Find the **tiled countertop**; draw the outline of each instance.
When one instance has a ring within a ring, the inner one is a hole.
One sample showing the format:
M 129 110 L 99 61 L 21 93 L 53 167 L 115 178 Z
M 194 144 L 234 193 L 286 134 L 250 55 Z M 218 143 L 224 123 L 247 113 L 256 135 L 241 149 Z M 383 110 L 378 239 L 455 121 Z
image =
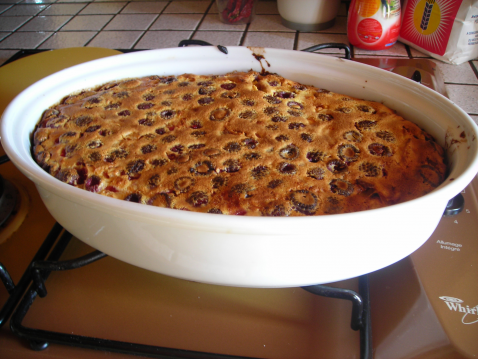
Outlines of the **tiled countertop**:
M 347 2 L 343 3 L 334 26 L 324 31 L 306 33 L 292 30 L 282 25 L 275 1 L 262 0 L 258 3 L 255 20 L 250 25 L 227 25 L 220 22 L 214 0 L 132 1 L 110 0 L 0 0 L 0 65 L 21 49 L 54 49 L 85 46 L 118 49 L 152 49 L 174 47 L 183 39 L 198 39 L 226 46 L 259 46 L 299 50 L 314 45 L 327 42 L 339 42 L 348 43 L 346 34 Z M 469 114 L 478 122 L 478 59 L 457 66 L 435 61 L 442 73 L 449 97 Z M 428 56 L 400 43 L 388 50 L 376 52 L 352 48 L 353 57 L 371 57 L 424 58 Z M 331 56 L 344 56 L 337 50 L 328 50 Z

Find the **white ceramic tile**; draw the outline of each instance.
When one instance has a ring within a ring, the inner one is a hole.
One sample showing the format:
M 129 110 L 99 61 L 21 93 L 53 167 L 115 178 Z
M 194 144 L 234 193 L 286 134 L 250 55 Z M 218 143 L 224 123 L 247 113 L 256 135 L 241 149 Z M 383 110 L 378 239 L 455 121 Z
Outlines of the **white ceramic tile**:
M 7 61 L 13 56 L 17 53 L 17 50 L 0 50 L 0 65 L 4 64 Z
M 75 17 L 62 28 L 61 31 L 65 31 L 86 30 L 86 29 L 95 31 L 101 30 L 113 17 L 113 15 L 90 15 L 84 16 L 80 15 Z
M 1 16 L 0 19 L 0 31 L 13 31 L 15 30 L 32 18 L 31 16 Z
M 251 46 L 266 47 L 286 49 L 294 49 L 295 32 L 253 32 L 249 31 L 246 35 L 243 45 L 246 46 Z
M 20 0 L 2 0 L 1 3 L 6 4 L 14 4 L 19 3 L 22 1 Z
M 172 1 L 166 8 L 164 12 L 167 13 L 203 13 L 207 10 L 211 3 L 211 1 Z
M 54 33 L 51 32 L 16 32 L 0 42 L 0 49 L 34 49 L 50 36 Z
M 403 56 L 408 57 L 408 53 L 404 44 L 397 42 L 397 43 L 393 45 L 390 49 L 382 50 L 378 51 L 366 50 L 355 47 L 354 48 L 354 54 L 357 55 L 366 55 L 387 56 Z
M 119 14 L 114 17 L 108 24 L 105 28 L 105 30 L 147 30 L 148 28 L 158 16 L 157 14 Z
M 56 2 L 59 0 L 24 0 L 19 2 L 22 4 L 51 4 Z M 61 2 L 66 2 L 65 0 L 61 0 Z M 84 2 L 89 1 L 87 0 L 85 1 L 81 1 Z M 4 0 L 0 1 L 3 2 L 3 1 Z
M 244 25 L 236 25 L 226 24 L 222 23 L 219 19 L 219 15 L 217 14 L 209 14 L 207 15 L 206 15 L 199 28 L 199 30 L 205 30 L 228 31 L 240 31 L 245 30 L 247 25 L 243 24 Z
M 135 45 L 134 49 L 150 49 L 169 48 L 173 48 L 178 47 L 179 42 L 182 40 L 189 39 L 192 33 L 191 31 L 147 31 L 140 41 Z
M 478 86 L 468 85 L 459 85 L 447 84 L 446 89 L 450 99 L 463 109 L 466 113 L 478 115 Z
M 159 1 L 152 1 L 148 2 L 141 1 L 137 2 L 132 2 L 127 5 L 120 13 L 126 14 L 126 13 L 130 14 L 137 13 L 154 13 L 156 14 L 161 13 L 167 4 L 167 2 Z
M 91 3 L 86 6 L 79 14 L 81 15 L 100 14 L 116 14 L 122 10 L 124 8 L 127 3 L 125 2 L 110 2 L 100 3 L 94 2 L 96 3 Z
M 16 31 L 56 31 L 69 20 L 71 19 L 71 16 L 36 16 Z
M 2 16 L 33 16 L 37 14 L 41 11 L 45 9 L 48 5 L 35 5 L 31 4 L 23 5 L 17 5 L 19 4 L 13 6 L 3 13 Z
M 153 24 L 149 30 L 194 30 L 197 26 L 202 18 L 203 14 L 162 14 Z
M 299 33 L 298 38 L 297 46 L 297 50 L 301 50 L 317 45 L 327 43 L 343 43 L 349 45 L 348 39 L 346 35 L 335 34 L 317 33 Z M 317 53 L 330 54 L 344 54 L 344 50 L 338 49 L 325 49 L 316 51 Z
M 465 84 L 478 84 L 478 80 L 469 62 L 464 63 L 459 65 L 454 65 L 445 63 L 441 61 L 436 60 L 432 60 L 437 66 L 443 76 L 443 80 L 448 83 Z
M 113 49 L 129 49 L 133 47 L 143 33 L 143 31 L 102 31 L 86 46 L 91 47 L 101 47 Z
M 328 33 L 343 34 L 347 35 L 347 18 L 342 16 L 337 16 L 334 24 L 332 27 L 319 31 L 321 33 Z
M 96 32 L 90 31 L 83 31 L 79 32 L 57 32 L 41 45 L 38 49 L 56 49 L 74 47 L 81 47 L 85 45 L 92 37 L 96 35 Z
M 296 30 L 291 29 L 284 26 L 281 21 L 281 17 L 278 15 L 256 15 L 251 23 L 249 27 L 249 31 L 270 31 L 295 32 Z
M 231 46 L 236 46 L 240 45 L 240 42 L 244 32 L 239 32 L 229 31 L 225 32 L 219 31 L 198 31 L 194 34 L 193 39 L 206 41 L 214 45 Z
M 59 2 L 61 1 L 63 3 L 90 3 L 94 1 L 92 0 L 56 0 Z M 36 0 L 32 0 L 34 1 Z
M 0 31 L 0 41 L 6 38 L 7 36 L 11 34 L 11 32 L 4 32 Z

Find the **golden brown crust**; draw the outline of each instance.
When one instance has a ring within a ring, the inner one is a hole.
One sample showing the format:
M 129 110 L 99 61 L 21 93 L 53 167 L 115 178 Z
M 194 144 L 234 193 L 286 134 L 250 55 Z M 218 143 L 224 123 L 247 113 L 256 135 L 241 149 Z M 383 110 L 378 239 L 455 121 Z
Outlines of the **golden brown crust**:
M 164 207 L 203 212 L 243 215 L 281 216 L 312 215 L 352 212 L 381 207 L 413 199 L 429 192 L 444 180 L 446 171 L 443 149 L 426 133 L 379 103 L 361 100 L 293 82 L 274 74 L 264 75 L 252 71 L 221 76 L 186 75 L 163 77 L 154 76 L 112 83 L 65 98 L 62 103 L 46 111 L 34 135 L 34 157 L 40 165 L 58 179 L 81 188 L 116 198 Z

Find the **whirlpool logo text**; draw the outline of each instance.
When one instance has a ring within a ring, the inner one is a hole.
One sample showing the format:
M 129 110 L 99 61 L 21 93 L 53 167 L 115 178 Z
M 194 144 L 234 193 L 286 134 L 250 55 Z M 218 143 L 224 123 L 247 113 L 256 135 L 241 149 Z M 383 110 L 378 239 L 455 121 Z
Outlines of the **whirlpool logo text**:
M 450 311 L 453 311 L 459 313 L 463 313 L 461 321 L 464 324 L 473 324 L 478 323 L 478 305 L 471 307 L 469 305 L 465 305 L 463 300 L 457 298 L 446 296 L 440 296 L 439 298 L 444 301 Z

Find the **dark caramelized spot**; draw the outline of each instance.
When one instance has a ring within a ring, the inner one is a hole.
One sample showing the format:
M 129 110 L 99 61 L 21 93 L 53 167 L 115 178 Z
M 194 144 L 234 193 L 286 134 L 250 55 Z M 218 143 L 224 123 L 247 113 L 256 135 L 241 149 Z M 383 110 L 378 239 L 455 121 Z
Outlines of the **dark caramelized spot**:
M 191 194 L 191 195 L 187 200 L 188 203 L 194 207 L 198 208 L 199 207 L 203 207 L 208 204 L 209 200 L 209 199 L 208 195 L 204 192 L 200 191 L 196 191 Z
M 204 149 L 203 154 L 206 156 L 211 158 L 217 156 L 221 154 L 221 151 L 218 149 L 213 148 L 209 148 L 205 150 Z
M 294 209 L 299 212 L 307 215 L 311 215 L 315 212 L 318 202 L 316 195 L 306 190 L 298 190 L 291 193 L 290 198 L 292 204 Z
M 356 142 L 358 143 L 362 141 L 362 137 L 363 137 L 359 132 L 353 131 L 349 131 L 345 133 L 344 132 L 343 138 L 348 141 L 352 142 Z
M 181 177 L 176 180 L 175 179 L 174 185 L 175 189 L 182 193 L 184 193 L 188 191 L 194 184 L 195 183 L 194 179 L 190 177 L 184 176 L 185 177 Z
M 279 164 L 278 168 L 279 172 L 283 174 L 292 175 L 296 173 L 297 172 L 297 168 L 294 164 L 286 162 L 283 162 Z
M 343 172 L 347 170 L 347 164 L 340 160 L 332 160 L 327 163 L 327 168 L 328 170 L 335 174 Z
M 354 189 L 354 186 L 349 182 L 345 180 L 339 179 L 334 179 L 329 183 L 331 191 L 334 193 L 344 196 L 349 196 L 353 193 Z
M 307 176 L 317 180 L 322 180 L 324 179 L 325 171 L 322 169 L 317 167 L 313 167 L 315 168 L 312 168 L 307 171 Z
M 369 151 L 372 155 L 386 157 L 392 156 L 392 152 L 391 151 L 387 146 L 377 143 L 373 143 L 368 146 Z

